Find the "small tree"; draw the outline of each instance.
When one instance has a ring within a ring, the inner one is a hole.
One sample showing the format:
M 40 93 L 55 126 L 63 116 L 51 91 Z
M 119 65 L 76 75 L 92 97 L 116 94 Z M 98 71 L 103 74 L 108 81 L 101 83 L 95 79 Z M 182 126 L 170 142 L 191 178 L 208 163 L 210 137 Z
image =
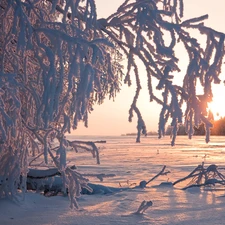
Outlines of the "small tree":
M 135 75 L 135 83 L 137 88 L 129 112 L 129 119 L 131 123 L 134 112 L 138 118 L 137 127 L 137 142 L 140 142 L 141 133 L 146 134 L 146 126 L 137 105 L 138 97 L 141 90 L 140 75 L 137 63 L 137 58 L 145 65 L 148 83 L 149 101 L 155 101 L 162 105 L 159 122 L 159 137 L 165 134 L 165 127 L 168 117 L 172 117 L 172 145 L 174 145 L 178 126 L 184 117 L 187 133 L 191 139 L 193 132 L 193 125 L 198 126 L 201 122 L 205 123 L 206 133 L 206 141 L 209 142 L 209 129 L 211 125 L 207 118 L 206 110 L 207 104 L 212 98 L 211 82 L 220 83 L 219 77 L 224 51 L 224 34 L 204 26 L 202 21 L 208 17 L 207 15 L 183 21 L 183 0 L 125 0 L 114 14 L 102 19 L 97 18 L 95 0 L 89 0 L 7 0 L 1 0 L 0 5 L 0 101 L 1 105 L 0 112 L 0 174 L 1 178 L 0 189 L 0 196 L 7 196 L 15 200 L 18 185 L 25 191 L 27 168 L 27 158 L 29 154 L 36 155 L 43 151 L 46 165 L 50 156 L 62 174 L 65 186 L 69 188 L 72 205 L 76 205 L 76 199 L 82 186 L 88 188 L 86 184 L 87 180 L 76 171 L 72 171 L 66 164 L 66 147 L 72 144 L 66 140 L 65 133 L 77 128 L 78 122 L 83 121 L 88 126 L 88 115 L 96 103 L 102 104 L 107 95 L 113 99 L 119 90 L 121 79 L 130 86 L 132 82 L 131 73 Z M 183 77 L 183 86 L 173 84 L 173 72 L 180 71 L 175 51 L 175 47 L 178 42 L 182 43 L 189 58 L 187 70 Z M 206 37 L 206 44 L 202 46 L 190 33 L 191 28 L 197 30 Z M 205 93 L 201 96 L 196 96 L 196 83 L 199 79 Z M 59 144 L 56 155 L 52 153 L 50 140 L 57 140 Z M 162 98 L 156 97 L 155 89 L 152 85 L 152 79 L 159 80 L 156 88 L 161 92 Z M 127 68 L 123 71 L 122 58 L 127 59 Z M 184 101 L 186 105 L 186 110 L 183 116 L 181 108 Z

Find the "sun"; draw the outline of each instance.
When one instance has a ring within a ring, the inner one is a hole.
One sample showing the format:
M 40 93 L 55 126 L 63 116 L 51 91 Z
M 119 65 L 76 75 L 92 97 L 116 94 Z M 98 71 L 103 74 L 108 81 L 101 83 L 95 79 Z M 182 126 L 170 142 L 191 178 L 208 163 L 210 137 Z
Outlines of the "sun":
M 208 103 L 208 108 L 213 114 L 214 120 L 218 120 L 222 117 L 225 117 L 225 109 L 220 106 L 220 104 L 214 101 L 210 103 Z
M 213 88 L 213 101 L 210 103 L 208 103 L 208 109 L 213 113 L 214 119 L 215 120 L 217 120 L 221 118 L 221 117 L 225 117 L 225 86 L 223 85 L 215 85 Z

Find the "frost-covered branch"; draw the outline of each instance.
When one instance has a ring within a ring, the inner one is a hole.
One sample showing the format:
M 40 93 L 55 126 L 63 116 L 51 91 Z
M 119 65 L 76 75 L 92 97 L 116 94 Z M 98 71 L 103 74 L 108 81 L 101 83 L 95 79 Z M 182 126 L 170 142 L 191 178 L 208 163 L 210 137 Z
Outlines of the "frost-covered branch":
M 211 101 L 213 96 L 211 84 L 220 82 L 220 76 L 224 53 L 224 34 L 203 25 L 207 15 L 182 21 L 184 5 L 182 0 L 167 1 L 155 0 L 125 0 L 115 13 L 106 18 L 98 18 L 96 11 L 96 5 L 94 0 L 47 0 L 11 1 L 1 0 L 0 5 L 0 152 L 0 176 L 4 178 L 0 190 L 0 197 L 7 196 L 12 199 L 16 199 L 17 189 L 22 177 L 22 189 L 25 194 L 26 175 L 28 170 L 27 159 L 30 155 L 34 157 L 43 152 L 45 165 L 51 159 L 61 174 L 65 190 L 68 187 L 72 205 L 77 206 L 76 199 L 79 195 L 81 187 L 87 186 L 87 179 L 67 166 L 66 153 L 69 146 L 90 151 L 99 164 L 99 158 L 97 147 L 92 143 L 68 142 L 64 135 L 78 128 L 79 121 L 88 126 L 88 117 L 96 104 L 102 104 L 107 97 L 113 100 L 120 89 L 122 80 L 130 86 L 133 82 L 136 88 L 129 112 L 129 121 L 133 120 L 134 112 L 137 117 L 137 142 L 140 142 L 141 133 L 146 134 L 147 130 L 141 111 L 137 105 L 141 88 L 142 77 L 138 64 L 140 60 L 146 70 L 146 82 L 149 92 L 149 101 L 155 101 L 162 106 L 159 123 L 159 137 L 164 135 L 166 122 L 172 118 L 172 145 L 174 145 L 178 126 L 182 121 L 184 117 L 188 134 L 191 139 L 193 132 L 193 126 L 198 126 L 201 122 L 205 123 L 206 133 L 206 142 L 209 141 L 210 128 L 211 124 L 207 114 L 207 103 Z M 174 73 L 181 73 L 175 48 L 181 42 L 189 58 L 186 72 L 183 76 L 183 85 L 174 84 Z M 202 44 L 190 33 L 193 28 L 206 38 L 206 43 Z M 196 84 L 199 80 L 205 92 L 201 96 L 196 94 Z M 59 146 L 55 155 L 52 149 L 52 141 L 57 142 Z M 126 69 L 123 68 L 122 59 L 126 59 Z M 182 106 L 186 102 L 186 110 L 183 115 Z M 153 86 L 153 79 L 158 81 L 157 87 Z
M 183 11 L 183 1 L 174 1 L 173 4 L 169 1 L 164 1 L 162 5 L 157 1 L 124 1 L 117 11 L 106 19 L 102 19 L 98 21 L 101 25 L 101 30 L 107 34 L 119 47 L 127 59 L 127 71 L 123 81 L 129 85 L 132 85 L 132 74 L 134 74 L 136 86 L 136 91 L 129 112 L 129 121 L 132 121 L 133 112 L 136 113 L 138 120 L 137 128 L 138 132 L 137 137 L 137 142 L 140 142 L 140 133 L 146 134 L 146 127 L 140 111 L 137 106 L 138 99 L 141 88 L 140 82 L 141 77 L 136 60 L 138 57 L 146 68 L 147 78 L 147 84 L 149 91 L 149 97 L 150 101 L 156 100 L 162 107 L 159 123 L 159 137 L 163 136 L 165 132 L 165 126 L 169 118 L 172 118 L 171 126 L 173 127 L 171 145 L 175 144 L 177 129 L 179 123 L 185 122 L 187 126 L 187 133 L 191 139 L 193 132 L 192 122 L 195 126 L 199 126 L 203 122 L 206 126 L 206 142 L 209 142 L 209 130 L 211 126 L 206 114 L 207 103 L 211 101 L 213 96 L 211 85 L 212 82 L 216 83 L 220 82 L 219 76 L 221 72 L 221 68 L 224 52 L 224 34 L 204 26 L 204 20 L 208 18 L 208 14 L 198 17 L 182 21 Z M 182 43 L 190 60 L 187 66 L 187 70 L 183 80 L 183 86 L 177 86 L 174 82 L 173 72 L 182 73 L 177 64 L 179 60 L 176 56 L 175 46 L 179 43 L 178 42 Z M 192 35 L 191 29 L 198 30 L 200 34 L 207 39 L 206 44 L 198 43 L 197 39 Z M 156 88 L 163 94 L 161 100 L 154 95 L 155 87 L 152 86 L 152 78 L 159 80 Z M 196 95 L 196 83 L 199 80 L 205 92 L 202 97 Z M 182 106 L 185 101 L 186 109 L 184 115 L 182 110 Z M 185 120 L 183 122 L 183 115 Z
M 0 137 L 1 145 L 0 158 L 2 162 L 1 176 L 10 178 L 0 188 L 0 196 L 9 195 L 15 198 L 21 173 L 26 179 L 27 169 L 27 158 L 31 152 L 32 156 L 44 152 L 44 162 L 48 163 L 49 154 L 61 172 L 65 170 L 63 179 L 74 179 L 73 183 L 67 182 L 70 188 L 79 187 L 80 183 L 85 186 L 86 180 L 66 167 L 66 148 L 68 144 L 64 137 L 66 132 L 70 132 L 72 128 L 77 128 L 78 122 L 83 120 L 87 127 L 88 121 L 88 115 L 93 109 L 94 103 L 102 103 L 107 95 L 112 99 L 119 90 L 119 86 L 122 73 L 121 56 L 115 48 L 115 44 L 111 41 L 99 30 L 95 29 L 96 21 L 96 11 L 94 1 L 88 1 L 85 7 L 81 0 L 74 3 L 70 1 L 27 1 L 1 1 L 0 16 L 0 94 Z M 51 143 L 54 139 L 59 143 L 58 155 L 59 160 L 51 153 Z M 89 142 L 89 149 L 99 162 L 97 147 Z M 76 194 L 71 188 L 71 200 Z M 78 19 L 78 11 L 83 17 Z M 62 12 L 59 7 L 63 8 L 63 17 L 61 16 Z M 72 17 L 68 19 L 69 12 Z

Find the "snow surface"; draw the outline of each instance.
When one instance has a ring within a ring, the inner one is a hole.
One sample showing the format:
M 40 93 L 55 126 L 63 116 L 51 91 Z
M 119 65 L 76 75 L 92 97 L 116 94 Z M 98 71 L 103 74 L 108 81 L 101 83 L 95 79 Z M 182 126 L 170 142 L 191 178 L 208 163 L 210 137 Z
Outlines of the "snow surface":
M 224 137 L 211 137 L 211 142 L 205 145 L 204 137 L 196 137 L 192 140 L 188 140 L 186 136 L 177 138 L 176 146 L 171 147 L 169 137 L 159 140 L 155 137 L 142 138 L 142 143 L 135 144 L 135 137 L 101 137 L 93 136 L 89 137 L 79 137 L 79 140 L 106 140 L 108 143 L 98 144 L 100 150 L 101 164 L 98 166 L 89 153 L 84 152 L 80 153 L 68 152 L 68 156 L 71 163 L 76 165 L 82 173 L 98 173 L 115 174 L 115 177 L 105 178 L 101 184 L 107 186 L 120 187 L 118 186 L 127 187 L 135 183 L 138 185 L 141 180 L 148 180 L 158 173 L 165 164 L 170 173 L 165 176 L 161 176 L 149 184 L 147 188 L 143 189 L 128 189 L 130 190 L 105 195 L 101 194 L 89 195 L 82 195 L 79 199 L 80 210 L 70 210 L 68 198 L 63 196 L 45 197 L 38 193 L 27 192 L 25 200 L 18 205 L 5 199 L 0 199 L 0 225 L 7 225 L 104 225 L 121 225 L 125 224 L 134 225 L 145 225 L 149 224 L 160 225 L 166 224 L 169 225 L 211 224 L 216 225 L 221 224 L 225 224 L 225 190 L 218 186 L 216 188 L 206 190 L 197 188 L 184 191 L 180 190 L 183 184 L 175 187 L 167 186 L 161 186 L 161 182 L 173 182 L 189 174 L 196 166 L 204 161 L 206 166 L 214 163 L 220 167 L 225 167 L 225 141 Z M 143 215 L 134 214 L 137 210 L 143 200 L 152 201 L 153 205 L 147 209 Z M 95 183 L 101 183 L 96 179 L 90 177 L 90 182 Z M 73 140 L 73 136 L 68 137 Z

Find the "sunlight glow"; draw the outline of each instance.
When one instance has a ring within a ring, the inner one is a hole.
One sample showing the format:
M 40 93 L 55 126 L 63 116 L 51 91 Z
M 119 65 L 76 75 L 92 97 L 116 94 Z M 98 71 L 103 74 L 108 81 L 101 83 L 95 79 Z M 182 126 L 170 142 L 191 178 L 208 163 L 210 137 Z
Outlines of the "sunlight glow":
M 214 95 L 213 100 L 212 102 L 208 104 L 208 110 L 209 108 L 212 112 L 215 120 L 217 120 L 223 117 L 225 117 L 225 101 L 224 103 L 225 95 L 225 89 L 224 85 L 215 85 L 213 89 L 213 93 Z

